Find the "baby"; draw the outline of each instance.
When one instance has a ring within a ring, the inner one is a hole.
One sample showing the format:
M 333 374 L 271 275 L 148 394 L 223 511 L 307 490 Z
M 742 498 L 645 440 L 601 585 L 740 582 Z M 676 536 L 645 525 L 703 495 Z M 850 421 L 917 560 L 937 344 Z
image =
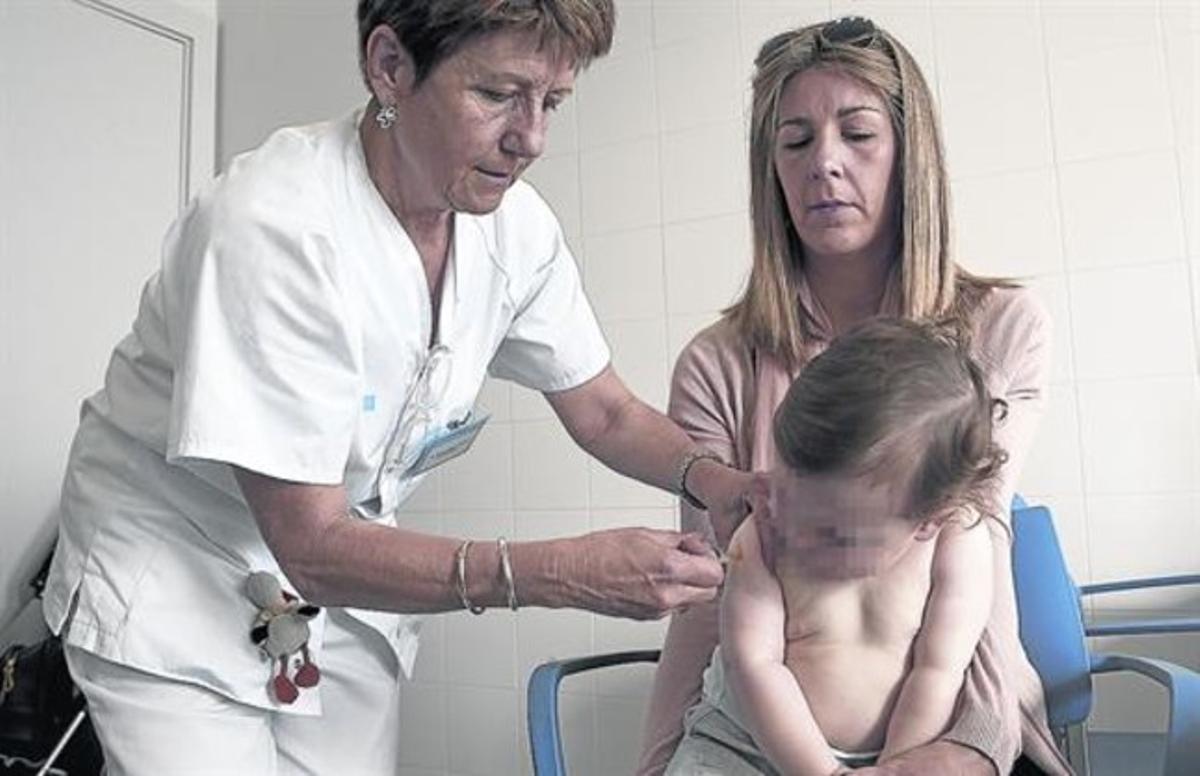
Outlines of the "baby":
M 1004 404 L 990 399 L 980 371 L 960 346 L 925 324 L 883 319 L 866 323 L 835 341 L 803 370 L 775 414 L 774 437 L 781 464 L 770 473 L 763 492 L 769 508 L 750 516 L 733 535 L 721 608 L 721 644 L 705 677 L 705 699 L 687 714 L 685 738 L 667 770 L 669 774 L 774 774 L 826 776 L 879 762 L 937 738 L 947 727 L 967 669 L 992 606 L 992 537 L 986 524 L 990 490 L 1005 456 L 991 441 L 993 411 Z

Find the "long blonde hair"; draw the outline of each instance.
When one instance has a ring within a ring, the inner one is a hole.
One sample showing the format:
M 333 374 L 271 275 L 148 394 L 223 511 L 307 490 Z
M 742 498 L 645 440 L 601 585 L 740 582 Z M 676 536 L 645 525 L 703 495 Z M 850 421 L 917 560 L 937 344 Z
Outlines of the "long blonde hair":
M 897 173 L 901 179 L 899 265 L 900 316 L 915 320 L 940 320 L 965 333 L 969 313 L 988 288 L 1010 284 L 1006 281 L 974 277 L 957 266 L 952 258 L 949 190 L 939 123 L 930 91 L 913 56 L 888 32 L 863 20 L 871 34 L 848 42 L 830 42 L 822 33 L 830 23 L 821 23 L 787 31 L 770 38 L 761 48 L 755 62 L 750 137 L 750 212 L 753 237 L 752 267 L 746 291 L 725 313 L 751 345 L 765 349 L 793 368 L 801 359 L 805 343 L 816 337 L 813 310 L 805 309 L 797 293 L 803 269 L 803 247 L 793 227 L 775 165 L 774 150 L 780 97 L 789 78 L 814 66 L 836 69 L 874 88 L 886 102 L 898 147 Z

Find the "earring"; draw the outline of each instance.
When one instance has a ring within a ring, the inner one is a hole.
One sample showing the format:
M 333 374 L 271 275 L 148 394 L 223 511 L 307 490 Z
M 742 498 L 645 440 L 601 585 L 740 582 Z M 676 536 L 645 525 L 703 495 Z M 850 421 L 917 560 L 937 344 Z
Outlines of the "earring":
M 380 107 L 375 116 L 375 121 L 382 130 L 388 130 L 394 125 L 397 119 L 397 112 L 394 105 L 385 105 Z

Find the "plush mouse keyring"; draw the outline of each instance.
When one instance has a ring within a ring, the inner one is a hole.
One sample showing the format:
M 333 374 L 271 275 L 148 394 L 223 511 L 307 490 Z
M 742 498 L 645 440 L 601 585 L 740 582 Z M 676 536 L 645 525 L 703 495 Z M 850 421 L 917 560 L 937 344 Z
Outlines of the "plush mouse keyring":
M 303 603 L 294 595 L 284 590 L 276 577 L 269 572 L 257 571 L 250 575 L 246 583 L 246 594 L 260 610 L 250 633 L 251 640 L 272 659 L 273 675 L 269 685 L 276 699 L 282 704 L 291 704 L 298 698 L 298 688 L 314 687 L 319 681 L 321 673 L 310 657 L 307 643 L 310 635 L 308 620 L 320 612 L 319 606 Z M 292 680 L 288 678 L 289 659 L 295 652 L 300 652 L 302 661 Z M 276 662 L 278 666 L 278 675 L 274 674 Z

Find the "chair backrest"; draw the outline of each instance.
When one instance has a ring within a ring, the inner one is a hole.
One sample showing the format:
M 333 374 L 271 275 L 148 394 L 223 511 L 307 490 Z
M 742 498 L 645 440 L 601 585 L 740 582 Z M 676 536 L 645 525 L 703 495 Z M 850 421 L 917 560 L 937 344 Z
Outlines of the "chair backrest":
M 1027 507 L 1015 504 L 1012 515 L 1013 537 L 1013 571 L 1021 641 L 1043 684 L 1049 724 L 1052 729 L 1061 729 L 1081 722 L 1091 713 L 1092 689 L 1089 652 L 1086 643 L 1078 590 L 1068 571 L 1053 524 L 1050 511 L 1044 507 Z

